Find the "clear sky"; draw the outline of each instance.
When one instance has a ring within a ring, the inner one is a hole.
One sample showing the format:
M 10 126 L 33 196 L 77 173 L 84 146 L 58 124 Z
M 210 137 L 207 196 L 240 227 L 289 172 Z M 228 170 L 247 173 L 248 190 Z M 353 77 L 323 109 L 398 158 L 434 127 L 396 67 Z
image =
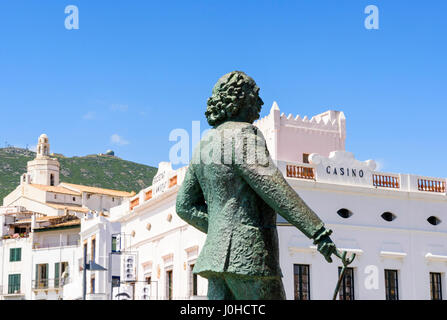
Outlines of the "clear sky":
M 376 159 L 385 171 L 447 177 L 446 159 L 447 75 L 447 1 L 443 0 L 326 0 L 264 1 L 260 0 L 230 1 L 197 0 L 185 1 L 13 0 L 2 0 L 0 4 L 0 145 L 34 146 L 40 133 L 48 133 L 52 144 L 52 151 L 70 156 L 98 153 L 111 149 L 124 159 L 156 166 L 161 161 L 167 161 L 173 142 L 169 142 L 169 133 L 176 128 L 191 130 L 191 121 L 200 119 L 203 129 L 207 128 L 204 113 L 213 85 L 221 75 L 234 70 L 242 70 L 255 79 L 261 89 L 261 96 L 265 103 L 262 116 L 267 114 L 273 101 L 277 101 L 282 112 L 310 116 L 332 109 L 344 111 L 347 119 L 347 150 L 353 152 L 359 160 Z M 371 3 L 379 8 L 379 30 L 366 30 L 364 8 Z M 79 30 L 65 30 L 66 5 L 79 7 Z

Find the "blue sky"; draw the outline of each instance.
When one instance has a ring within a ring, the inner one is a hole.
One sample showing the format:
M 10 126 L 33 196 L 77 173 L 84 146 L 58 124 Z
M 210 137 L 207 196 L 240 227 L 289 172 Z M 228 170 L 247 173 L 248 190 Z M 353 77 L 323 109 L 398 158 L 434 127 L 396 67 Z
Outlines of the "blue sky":
M 207 127 L 203 113 L 213 85 L 221 75 L 234 70 L 242 70 L 255 79 L 261 89 L 261 96 L 265 103 L 262 116 L 267 114 L 273 101 L 277 101 L 282 112 L 311 116 L 329 109 L 343 110 L 347 118 L 347 147 L 359 160 L 377 159 L 385 171 L 447 177 L 445 138 L 447 110 L 446 1 L 362 0 L 267 1 L 257 0 L 235 1 L 86 1 L 62 0 L 30 1 L 15 0 L 0 2 L 0 106 L 1 110 L 0 145 L 7 143 L 18 146 L 34 145 L 41 133 L 46 132 L 51 139 L 52 151 L 70 156 L 98 153 L 111 149 L 124 159 L 156 166 L 161 161 L 167 161 L 172 142 L 168 141 L 169 133 L 176 128 L 191 130 L 191 120 L 201 120 L 203 130 Z M 378 6 L 380 13 L 380 30 L 365 30 L 365 7 L 370 4 Z M 79 30 L 65 30 L 65 7 L 71 3 L 79 8 Z

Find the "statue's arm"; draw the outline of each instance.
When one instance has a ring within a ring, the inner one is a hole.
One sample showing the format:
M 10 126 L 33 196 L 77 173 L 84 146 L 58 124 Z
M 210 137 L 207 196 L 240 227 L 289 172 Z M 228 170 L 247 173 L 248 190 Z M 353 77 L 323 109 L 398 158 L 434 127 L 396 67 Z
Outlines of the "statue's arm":
M 335 247 L 329 237 L 331 231 L 325 228 L 323 222 L 317 215 L 301 198 L 286 181 L 283 175 L 275 165 L 270 157 L 262 134 L 255 129 L 252 128 L 243 132 L 244 137 L 236 141 L 234 152 L 241 152 L 246 155 L 252 150 L 256 150 L 256 161 L 252 162 L 244 161 L 234 161 L 235 169 L 258 195 L 273 209 L 290 223 L 295 226 L 304 234 L 311 239 L 319 246 L 319 250 L 326 258 L 331 263 L 330 255 L 335 251 Z M 256 142 L 256 146 L 252 145 Z
M 239 173 L 255 192 L 273 209 L 290 223 L 295 226 L 309 238 L 313 238 L 324 226 L 323 222 L 316 214 L 299 196 L 290 186 L 284 178 L 281 172 L 275 166 L 270 169 L 264 168 L 260 168 L 254 165 L 241 164 L 237 165 Z M 272 167 L 275 164 L 271 163 Z
M 196 176 L 195 175 L 192 165 L 190 165 L 187 171 L 183 182 L 177 195 L 176 202 L 176 211 L 180 218 L 181 218 L 202 232 L 207 233 L 208 227 L 208 219 L 207 206 L 200 186 Z

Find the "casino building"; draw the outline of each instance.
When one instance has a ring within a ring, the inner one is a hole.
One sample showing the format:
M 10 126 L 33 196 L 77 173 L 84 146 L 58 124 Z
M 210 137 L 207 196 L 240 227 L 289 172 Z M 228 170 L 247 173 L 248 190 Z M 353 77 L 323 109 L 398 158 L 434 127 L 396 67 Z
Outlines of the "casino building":
M 1 265 L 0 269 L 3 298 L 50 299 L 82 299 L 84 281 L 86 285 L 86 299 L 207 299 L 207 280 L 191 273 L 207 236 L 178 218 L 175 208 L 177 193 L 188 167 L 174 170 L 169 162 L 161 162 L 152 185 L 135 194 L 59 183 L 58 164 L 44 154 L 41 160 L 29 164 L 28 173 L 22 177 L 21 185 L 6 198 L 0 214 L 4 226 L 2 235 L 24 233 L 15 239 L 7 238 L 0 242 Z M 446 299 L 447 245 L 447 212 L 446 179 L 377 171 L 374 160 L 356 159 L 354 154 L 345 150 L 346 120 L 343 112 L 331 110 L 310 118 L 282 114 L 274 102 L 269 114 L 255 123 L 263 133 L 272 157 L 290 185 L 333 231 L 332 238 L 338 248 L 357 256 L 343 278 L 338 300 L 413 300 Z M 277 222 L 280 251 L 280 262 L 287 299 L 331 300 L 338 279 L 341 261 L 334 257 L 334 263 L 328 264 L 310 240 L 279 215 Z M 84 256 L 105 269 L 82 270 Z M 48 276 L 48 265 L 50 274 L 54 274 L 52 290 L 41 279 Z M 43 153 L 47 153 L 44 135 L 40 144 Z M 63 278 L 63 270 L 68 270 L 69 277 Z M 6 294 L 11 286 L 16 290 Z
M 376 163 L 372 160 L 356 160 L 354 154 L 345 150 L 346 122 L 344 114 L 338 111 L 328 111 L 311 118 L 280 114 L 279 108 L 275 102 L 268 115 L 255 123 L 264 134 L 271 155 L 291 186 L 334 232 L 332 238 L 339 249 L 356 254 L 356 259 L 347 271 L 340 289 L 339 299 L 390 299 L 441 299 L 446 297 L 447 245 L 447 216 L 446 179 L 376 171 Z M 205 235 L 187 224 L 176 215 L 175 202 L 177 191 L 183 180 L 186 167 L 174 171 L 169 163 L 161 163 L 154 184 L 119 206 L 111 209 L 110 220 L 121 225 L 119 252 L 130 254 L 136 262 L 134 268 L 121 273 L 121 281 L 127 277 L 137 281 L 122 282 L 120 287 L 114 288 L 116 296 L 123 291 L 154 299 L 204 299 L 207 291 L 206 280 L 194 275 L 192 270 L 205 240 Z M 278 226 L 281 268 L 284 276 L 283 281 L 288 299 L 331 299 L 337 282 L 341 263 L 337 257 L 332 264 L 327 263 L 309 239 L 278 215 Z

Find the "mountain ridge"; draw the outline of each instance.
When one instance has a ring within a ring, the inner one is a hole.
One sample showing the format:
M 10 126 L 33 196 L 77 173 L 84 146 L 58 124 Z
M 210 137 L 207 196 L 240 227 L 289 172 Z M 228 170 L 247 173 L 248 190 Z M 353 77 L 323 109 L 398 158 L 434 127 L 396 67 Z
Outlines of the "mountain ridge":
M 125 160 L 115 156 L 101 154 L 70 157 L 66 157 L 61 154 L 51 154 L 51 158 L 57 158 L 60 163 L 60 181 L 63 182 L 131 192 L 133 191 L 138 192 L 142 189 L 151 185 L 153 178 L 157 171 L 157 168 Z M 27 162 L 32 160 L 36 157 L 36 153 L 27 149 L 12 147 L 0 148 L 0 199 L 1 201 L 20 184 L 20 179 L 21 175 L 27 172 Z

